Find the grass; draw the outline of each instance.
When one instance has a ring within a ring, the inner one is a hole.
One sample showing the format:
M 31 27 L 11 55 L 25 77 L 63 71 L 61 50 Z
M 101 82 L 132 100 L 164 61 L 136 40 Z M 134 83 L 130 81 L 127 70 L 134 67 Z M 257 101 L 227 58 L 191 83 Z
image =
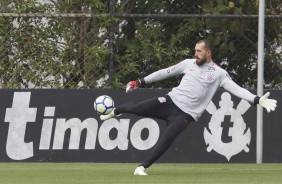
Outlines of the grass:
M 30 184 L 34 183 L 43 184 L 88 184 L 86 183 L 108 184 L 112 183 L 116 184 L 121 183 L 121 184 L 130 183 L 136 184 L 140 183 L 145 184 L 163 184 L 168 183 L 175 184 L 179 183 L 194 184 L 227 184 L 231 183 L 250 184 L 255 184 L 259 183 L 264 184 L 275 184 L 282 183 L 282 164 L 154 164 L 148 171 L 149 176 L 134 176 L 133 172 L 137 164 L 129 164 L 81 163 L 0 163 L 0 184 L 14 184 L 18 183 L 23 184 Z

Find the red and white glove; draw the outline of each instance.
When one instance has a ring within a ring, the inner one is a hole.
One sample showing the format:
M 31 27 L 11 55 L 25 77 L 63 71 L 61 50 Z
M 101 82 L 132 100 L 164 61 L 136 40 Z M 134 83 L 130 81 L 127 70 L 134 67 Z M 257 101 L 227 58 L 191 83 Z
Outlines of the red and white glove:
M 130 92 L 135 89 L 139 88 L 139 87 L 144 85 L 145 83 L 144 79 L 142 79 L 144 78 L 133 81 L 128 82 L 126 86 L 126 93 Z

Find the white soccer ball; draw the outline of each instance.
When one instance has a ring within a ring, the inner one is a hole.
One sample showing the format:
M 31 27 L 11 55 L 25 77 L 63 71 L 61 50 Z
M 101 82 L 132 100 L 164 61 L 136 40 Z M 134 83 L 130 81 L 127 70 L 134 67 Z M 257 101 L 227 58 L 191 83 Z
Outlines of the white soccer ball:
M 114 103 L 113 99 L 110 96 L 104 95 L 97 97 L 95 101 L 94 102 L 94 108 L 97 113 L 101 115 L 106 115 L 112 112 L 112 111 L 114 107 Z

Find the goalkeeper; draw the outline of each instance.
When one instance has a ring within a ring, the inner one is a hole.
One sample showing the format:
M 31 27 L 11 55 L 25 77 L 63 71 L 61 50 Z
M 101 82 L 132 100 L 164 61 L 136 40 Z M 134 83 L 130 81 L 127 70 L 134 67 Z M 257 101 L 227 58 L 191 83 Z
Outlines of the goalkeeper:
M 117 107 L 109 114 L 100 116 L 101 120 L 105 120 L 119 115 L 123 113 L 128 113 L 137 115 L 165 120 L 167 125 L 161 137 L 155 146 L 153 150 L 148 156 L 134 171 L 134 175 L 147 175 L 146 171 L 156 160 L 162 156 L 164 152 L 168 149 L 176 137 L 192 122 L 197 121 L 204 111 L 218 89 L 221 87 L 236 96 L 256 105 L 257 104 L 265 108 L 269 112 L 275 110 L 277 101 L 276 100 L 268 99 L 269 93 L 267 93 L 261 97 L 256 96 L 238 85 L 232 80 L 226 71 L 215 64 L 212 59 L 212 45 L 210 41 L 206 39 L 197 42 L 195 46 L 195 59 L 186 59 L 175 65 L 168 68 L 157 71 L 143 78 L 128 83 L 126 87 L 126 92 L 142 87 L 146 84 L 158 81 L 181 74 L 184 74 L 179 86 L 173 88 L 168 94 L 163 97 L 157 97 L 138 102 L 130 102 Z

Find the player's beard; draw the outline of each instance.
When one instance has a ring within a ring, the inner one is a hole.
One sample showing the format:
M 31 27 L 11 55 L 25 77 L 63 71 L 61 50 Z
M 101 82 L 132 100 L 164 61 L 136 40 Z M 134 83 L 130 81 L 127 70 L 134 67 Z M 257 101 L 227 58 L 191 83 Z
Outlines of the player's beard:
M 198 66 L 200 66 L 204 64 L 205 62 L 206 64 L 207 59 L 206 55 L 203 59 L 196 58 L 196 62 Z

